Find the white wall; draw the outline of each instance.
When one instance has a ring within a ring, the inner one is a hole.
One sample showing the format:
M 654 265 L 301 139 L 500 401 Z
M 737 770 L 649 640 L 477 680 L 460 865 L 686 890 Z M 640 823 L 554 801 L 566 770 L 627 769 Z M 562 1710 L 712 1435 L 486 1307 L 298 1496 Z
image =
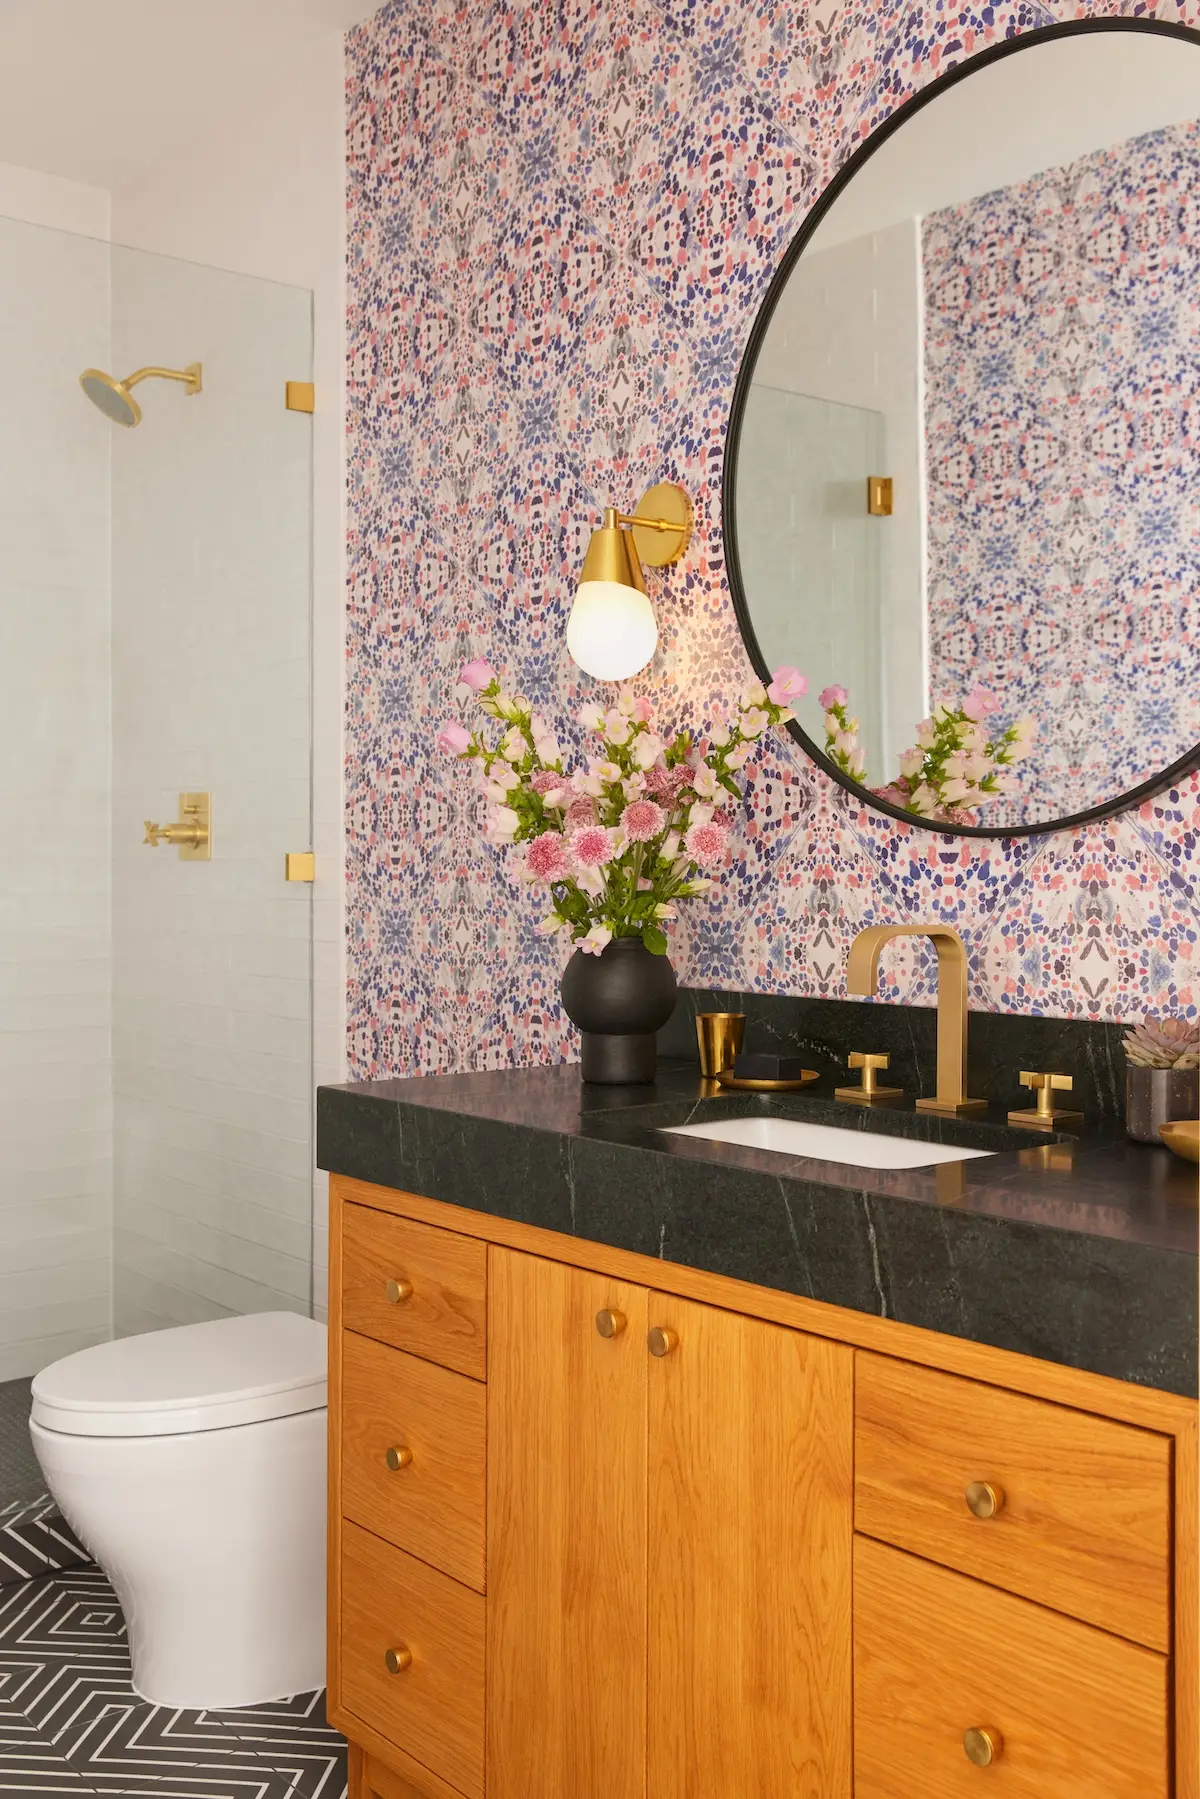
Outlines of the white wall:
M 881 736 L 885 766 L 871 765 L 873 785 L 896 774 L 896 755 L 912 742 L 913 728 L 926 711 L 926 666 L 923 401 L 921 348 L 923 339 L 920 239 L 917 221 L 910 219 L 890 228 L 822 251 L 807 252 L 796 266 L 774 314 L 755 367 L 754 387 L 768 386 L 883 415 L 886 465 L 872 472 L 894 478 L 893 516 L 870 521 L 879 534 L 881 580 Z M 739 533 L 744 537 L 752 522 L 753 492 L 738 501 Z M 803 640 L 798 636 L 787 659 L 804 666 Z M 866 510 L 865 484 L 857 502 Z
M 109 1046 L 109 443 L 107 433 L 94 431 L 77 376 L 88 365 L 107 366 L 110 350 L 109 250 L 105 243 L 3 218 L 0 222 L 0 390 L 4 396 L 0 451 L 0 1358 L 0 1380 L 32 1373 L 56 1357 L 108 1336 L 110 1324 L 111 1125 Z M 49 217 L 99 220 L 92 193 L 59 181 L 43 197 Z M 21 171 L 0 170 L 0 200 L 34 211 L 38 185 Z
M 1200 47 L 1175 38 L 1121 31 L 1029 44 L 941 91 L 868 159 L 814 234 L 811 249 L 822 249 L 987 193 L 1155 129 L 1200 118 Z
M 318 407 L 313 422 L 313 843 L 317 856 L 314 920 L 313 1050 L 316 1082 L 345 1079 L 345 975 L 342 836 L 342 754 L 344 570 L 344 99 L 342 35 L 333 28 L 280 62 L 255 109 L 232 113 L 214 106 L 211 133 L 183 159 L 167 160 L 140 181 L 113 190 L 113 236 L 121 243 L 306 287 L 314 295 L 314 369 Z M 318 1314 L 323 1315 L 327 1278 L 325 1178 L 313 1173 L 315 1284 Z

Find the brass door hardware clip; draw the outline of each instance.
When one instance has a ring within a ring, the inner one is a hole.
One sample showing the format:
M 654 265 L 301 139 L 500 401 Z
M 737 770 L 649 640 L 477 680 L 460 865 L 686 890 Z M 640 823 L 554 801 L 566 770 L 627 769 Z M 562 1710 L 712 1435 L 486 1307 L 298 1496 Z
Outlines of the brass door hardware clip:
M 887 1069 L 889 1065 L 889 1055 L 851 1052 L 848 1058 L 849 1068 L 862 1070 L 861 1085 L 835 1088 L 835 1096 L 839 1101 L 866 1105 L 903 1097 L 903 1088 L 879 1086 L 877 1079 L 878 1071 Z
M 180 860 L 211 860 L 211 833 L 212 821 L 211 794 L 204 792 L 182 792 L 179 797 L 180 819 L 176 822 L 161 825 L 148 820 L 144 820 L 145 832 L 144 843 L 155 847 L 164 844 L 178 847 Z
M 1073 1078 L 1067 1075 L 1026 1071 L 1020 1071 L 1020 1084 L 1037 1093 L 1036 1108 L 1009 1110 L 1008 1123 L 1028 1128 L 1047 1130 L 1082 1124 L 1083 1115 L 1081 1111 L 1056 1108 L 1053 1103 L 1055 1091 L 1071 1092 L 1073 1088 Z

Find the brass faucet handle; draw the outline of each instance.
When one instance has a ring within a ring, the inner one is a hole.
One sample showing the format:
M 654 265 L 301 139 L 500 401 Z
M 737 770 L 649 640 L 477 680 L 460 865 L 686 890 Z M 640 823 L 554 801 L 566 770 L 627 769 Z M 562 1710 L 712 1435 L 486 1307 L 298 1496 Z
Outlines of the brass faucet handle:
M 157 848 L 160 841 L 166 841 L 166 828 L 148 819 L 144 823 L 145 830 L 144 843 Z
M 848 1064 L 851 1069 L 862 1069 L 862 1084 L 857 1087 L 840 1087 L 835 1090 L 835 1098 L 846 1103 L 870 1104 L 876 1101 L 902 1097 L 903 1089 L 880 1086 L 877 1080 L 877 1072 L 889 1068 L 889 1055 L 854 1051 L 848 1055 Z
M 1021 1070 L 1019 1077 L 1020 1084 L 1037 1094 L 1035 1108 L 1011 1110 L 1007 1115 L 1010 1123 L 1037 1129 L 1052 1129 L 1058 1126 L 1081 1123 L 1083 1115 L 1080 1111 L 1058 1108 L 1054 1104 L 1055 1092 L 1072 1092 L 1074 1078 L 1066 1074 Z

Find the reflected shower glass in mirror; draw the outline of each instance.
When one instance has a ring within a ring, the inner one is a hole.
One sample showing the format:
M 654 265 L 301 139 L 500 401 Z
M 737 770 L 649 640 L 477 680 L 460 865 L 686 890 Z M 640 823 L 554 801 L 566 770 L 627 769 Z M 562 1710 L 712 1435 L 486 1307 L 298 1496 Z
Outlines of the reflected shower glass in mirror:
M 747 644 L 762 670 L 792 663 L 810 680 L 797 723 L 849 783 L 858 780 L 900 811 L 995 832 L 1032 829 L 1105 811 L 1194 762 L 1200 733 L 1200 39 L 1140 30 L 1093 30 L 1023 42 L 931 89 L 856 156 L 775 279 L 738 383 L 725 502 L 733 583 Z

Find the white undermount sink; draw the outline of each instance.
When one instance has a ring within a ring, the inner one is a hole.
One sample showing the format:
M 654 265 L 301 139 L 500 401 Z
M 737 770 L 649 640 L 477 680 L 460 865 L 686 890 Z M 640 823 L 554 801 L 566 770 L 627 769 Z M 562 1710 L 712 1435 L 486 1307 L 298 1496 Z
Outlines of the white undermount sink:
M 678 1134 L 714 1142 L 740 1145 L 790 1156 L 871 1169 L 908 1170 L 977 1158 L 993 1152 L 923 1142 L 874 1132 L 861 1131 L 785 1118 L 758 1116 L 664 1128 L 667 1134 Z

